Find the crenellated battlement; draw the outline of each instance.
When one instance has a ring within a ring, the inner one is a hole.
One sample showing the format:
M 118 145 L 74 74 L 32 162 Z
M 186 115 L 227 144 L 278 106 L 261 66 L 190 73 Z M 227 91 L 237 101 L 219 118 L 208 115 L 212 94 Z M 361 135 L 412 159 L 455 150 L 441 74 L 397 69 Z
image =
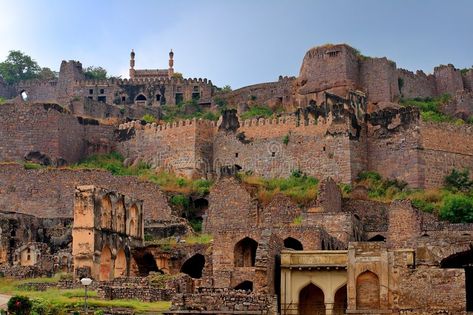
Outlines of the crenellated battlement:
M 184 79 L 176 78 L 168 78 L 164 79 L 160 78 L 140 78 L 136 79 L 119 79 L 97 80 L 76 80 L 75 83 L 76 86 L 93 86 L 97 85 L 101 86 L 122 85 L 133 85 L 152 84 L 157 85 L 180 84 L 184 85 L 197 84 L 203 84 L 212 86 L 212 81 L 205 78 L 188 78 Z
M 180 121 L 170 122 L 163 124 L 149 123 L 144 125 L 138 120 L 133 121 L 122 124 L 119 125 L 118 130 L 124 130 L 133 128 L 136 130 L 147 130 L 157 132 L 173 129 L 180 128 L 193 128 L 197 126 L 202 127 L 213 128 L 217 128 L 217 122 L 212 121 L 208 120 L 200 119 L 192 118 L 194 119 L 178 120 Z
M 15 85 L 16 88 L 21 88 L 40 87 L 45 87 L 56 86 L 58 83 L 58 81 L 56 80 L 43 81 L 39 80 L 28 80 L 26 81 L 22 81 Z

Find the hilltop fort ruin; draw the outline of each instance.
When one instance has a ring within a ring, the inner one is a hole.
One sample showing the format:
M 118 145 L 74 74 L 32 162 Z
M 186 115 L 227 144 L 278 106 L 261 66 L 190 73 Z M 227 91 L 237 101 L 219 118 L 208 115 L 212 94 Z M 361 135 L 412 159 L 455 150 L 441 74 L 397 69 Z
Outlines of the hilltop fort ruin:
M 358 185 L 360 173 L 373 173 L 415 189 L 437 189 L 453 169 L 473 169 L 473 128 L 471 124 L 438 123 L 423 119 L 418 108 L 400 105 L 400 99 L 429 98 L 451 95 L 442 110 L 456 119 L 468 119 L 473 113 L 473 68 L 462 72 L 451 65 L 436 67 L 431 75 L 399 69 L 389 59 L 365 57 L 350 46 L 343 44 L 311 48 L 304 57 L 299 77 L 280 77 L 277 82 L 263 83 L 223 93 L 207 79 L 182 79 L 174 75 L 174 53 L 170 51 L 169 69 L 135 70 L 135 52 L 131 53 L 129 80 L 86 81 L 79 61 L 62 62 L 58 80 L 46 82 L 23 82 L 13 86 L 0 83 L 0 96 L 10 99 L 0 106 L 0 269 L 5 276 L 24 278 L 59 271 L 69 272 L 76 278 L 89 275 L 98 281 L 97 288 L 103 298 L 139 298 L 143 300 L 173 300 L 169 313 L 308 314 L 465 314 L 473 310 L 472 243 L 473 224 L 442 221 L 434 214 L 422 211 L 408 199 L 385 202 L 369 199 L 364 186 Z M 173 195 L 154 183 L 132 176 L 115 176 L 104 170 L 68 167 L 91 156 L 119 152 L 126 167 L 147 167 L 176 174 L 187 180 L 211 180 L 214 184 L 204 193 L 186 196 L 187 201 L 177 205 Z M 241 174 L 267 179 L 303 176 L 319 179 L 316 197 L 302 204 L 279 192 L 263 203 L 253 185 L 241 180 Z M 158 120 L 167 107 L 188 101 L 192 101 L 205 111 L 217 111 L 222 100 L 227 104 L 218 121 L 190 119 L 165 122 Z M 213 242 L 190 244 L 178 241 L 194 233 L 182 205 L 189 204 L 202 224 L 202 232 L 212 236 Z M 270 118 L 240 119 L 251 106 L 262 105 L 283 110 Z M 142 279 L 156 272 L 174 276 L 163 286 L 155 288 Z M 172 248 L 156 242 L 170 237 L 178 239 Z M 140 118 L 146 113 L 155 115 L 158 121 L 147 124 Z M 353 188 L 350 196 L 343 195 L 340 186 Z M 26 168 L 24 163 L 34 162 L 43 167 Z

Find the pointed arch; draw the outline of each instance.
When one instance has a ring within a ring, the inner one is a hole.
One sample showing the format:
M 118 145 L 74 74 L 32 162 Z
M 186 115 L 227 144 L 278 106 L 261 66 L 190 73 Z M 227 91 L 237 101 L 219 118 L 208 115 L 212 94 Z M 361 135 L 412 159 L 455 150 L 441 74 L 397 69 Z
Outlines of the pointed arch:
M 192 256 L 192 257 L 185 261 L 180 270 L 180 272 L 184 273 L 190 276 L 190 277 L 198 279 L 202 277 L 202 272 L 205 265 L 205 257 L 201 254 L 196 254 Z
M 248 237 L 246 237 L 241 240 L 235 244 L 234 249 L 234 267 L 250 267 L 255 266 L 256 257 L 256 253 L 258 245 L 256 241 Z
M 296 239 L 291 237 L 286 237 L 288 238 L 284 239 L 284 247 L 288 249 L 299 250 L 303 250 L 303 246 L 301 242 L 300 241 Z
M 319 287 L 312 283 L 307 284 L 299 293 L 298 314 L 301 315 L 325 314 L 325 299 L 324 292 Z
M 102 281 L 106 281 L 111 280 L 111 251 L 107 244 L 105 245 L 102 250 L 100 258 L 100 267 L 99 280 Z
M 111 199 L 109 193 L 102 198 L 101 203 L 101 228 L 107 229 L 111 229 L 112 217 L 112 204 Z
M 356 284 L 356 302 L 357 310 L 372 309 L 379 309 L 380 305 L 380 294 L 379 279 L 377 275 L 371 271 L 367 270 L 362 273 L 357 277 Z
M 347 285 L 345 284 L 339 288 L 336 292 L 334 296 L 334 301 L 333 314 L 336 315 L 342 315 L 346 313 L 347 305 Z
M 118 251 L 118 252 L 116 256 L 114 267 L 114 277 L 123 277 L 127 276 L 127 261 L 125 252 L 123 248 Z

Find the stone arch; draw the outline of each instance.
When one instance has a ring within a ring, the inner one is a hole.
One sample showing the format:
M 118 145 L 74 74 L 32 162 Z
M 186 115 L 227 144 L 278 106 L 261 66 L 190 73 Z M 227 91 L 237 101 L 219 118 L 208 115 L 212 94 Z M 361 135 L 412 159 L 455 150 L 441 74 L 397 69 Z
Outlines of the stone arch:
M 256 256 L 256 252 L 258 245 L 256 241 L 249 237 L 245 237 L 237 243 L 234 248 L 234 267 L 250 267 L 255 266 Z
M 131 236 L 139 236 L 139 232 L 138 234 L 139 228 L 139 220 L 138 215 L 139 217 L 137 205 L 136 207 L 135 203 L 134 205 L 132 205 L 129 211 L 129 227 L 128 232 L 127 234 Z
M 374 236 L 369 239 L 368 238 L 368 242 L 385 242 L 386 240 L 387 239 L 383 236 L 379 234 L 378 234 Z
M 194 255 L 190 258 L 185 261 L 180 270 L 180 272 L 184 273 L 190 276 L 190 277 L 198 279 L 202 277 L 202 272 L 205 265 L 205 258 L 203 255 L 198 253 Z
M 145 95 L 141 93 L 139 94 L 135 97 L 135 101 L 139 101 L 143 102 L 144 100 L 144 102 L 148 100 L 147 99 Z
M 303 315 L 325 314 L 325 299 L 324 292 L 317 286 L 312 283 L 310 283 L 301 289 L 299 293 L 298 314 Z
M 334 301 L 333 314 L 336 315 L 342 315 L 346 313 L 347 305 L 347 286 L 348 285 L 344 284 L 336 291 L 334 297 Z
M 303 246 L 301 242 L 300 241 L 296 239 L 291 237 L 286 237 L 288 238 L 284 239 L 284 247 L 287 249 L 299 250 L 303 250 Z
M 100 258 L 100 267 L 99 280 L 102 281 L 107 281 L 111 279 L 111 262 L 112 264 L 111 255 L 111 251 L 107 244 L 106 244 L 102 250 Z
M 242 282 L 233 288 L 236 290 L 240 290 L 251 291 L 252 293 L 253 289 L 253 282 L 247 280 Z
M 138 268 L 138 272 L 139 276 L 148 276 L 150 272 L 157 272 L 163 274 L 163 271 L 158 268 L 156 261 L 153 255 L 149 252 L 145 251 L 146 252 L 136 252 L 132 255 Z
M 124 233 L 126 232 L 125 223 L 126 218 L 125 213 L 125 209 L 124 202 L 123 198 L 121 198 L 116 202 L 115 207 L 115 218 L 114 223 L 115 227 L 115 231 L 119 233 Z
M 362 273 L 357 277 L 356 284 L 356 302 L 357 310 L 361 310 L 370 309 L 374 310 L 379 309 L 380 305 L 380 294 L 379 279 L 377 275 L 371 271 L 367 270 Z
M 441 268 L 459 268 L 464 269 L 465 273 L 465 280 L 466 302 L 466 312 L 473 312 L 473 248 L 465 251 L 455 253 L 443 259 L 440 263 Z
M 114 277 L 122 277 L 127 276 L 127 260 L 125 252 L 123 248 L 118 251 L 118 252 L 116 256 L 114 267 Z
M 109 193 L 102 198 L 101 203 L 101 228 L 109 229 L 111 228 L 112 218 L 112 204 Z

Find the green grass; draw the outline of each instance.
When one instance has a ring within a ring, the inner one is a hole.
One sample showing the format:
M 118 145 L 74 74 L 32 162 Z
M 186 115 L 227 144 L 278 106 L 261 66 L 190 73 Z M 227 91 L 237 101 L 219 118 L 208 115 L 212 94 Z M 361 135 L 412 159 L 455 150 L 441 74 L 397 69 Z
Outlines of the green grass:
M 40 169 L 44 167 L 40 164 L 32 162 L 24 162 L 23 164 L 25 169 L 27 170 L 31 170 Z
M 0 278 L 0 293 L 10 295 L 20 295 L 27 296 L 31 299 L 40 299 L 48 302 L 51 307 L 56 307 L 65 312 L 68 309 L 81 310 L 83 306 L 84 294 L 84 290 L 80 289 L 70 289 L 60 290 L 55 288 L 51 288 L 45 291 L 30 291 L 19 289 L 19 285 L 30 282 L 52 282 L 60 280 L 56 277 L 54 278 L 41 278 L 18 280 L 4 278 Z M 155 312 L 160 313 L 169 309 L 171 303 L 166 301 L 152 302 L 144 302 L 136 300 L 98 300 L 96 291 L 88 291 L 88 302 L 91 308 L 104 307 L 119 307 L 130 308 L 138 312 Z
M 466 222 L 467 223 L 473 223 L 473 183 L 469 178 L 469 172 L 465 170 L 462 171 L 452 170 L 450 174 L 444 177 L 444 187 L 431 189 L 410 189 L 404 182 L 396 180 L 385 179 L 375 172 L 361 172 L 355 185 L 360 185 L 365 186 L 368 190 L 368 195 L 369 199 L 387 203 L 399 199 L 407 199 L 412 201 L 413 206 L 425 212 L 437 214 L 441 219 L 456 223 Z
M 178 244 L 175 237 L 164 238 L 145 242 L 147 246 L 148 245 L 160 245 L 165 248 L 169 249 L 177 247 L 180 245 L 191 244 L 209 244 L 214 241 L 213 240 L 213 236 L 209 234 L 198 234 L 194 235 L 189 235 L 184 238 L 182 238 L 183 242 Z
M 220 113 L 216 113 L 208 111 L 203 111 L 196 101 L 187 102 L 175 105 L 169 105 L 163 106 L 163 115 L 162 120 L 166 122 L 172 122 L 178 120 L 191 119 L 195 118 L 199 119 L 201 118 L 207 120 L 216 121 L 220 118 Z
M 272 116 L 273 116 L 274 112 L 272 109 L 265 105 L 255 105 L 253 106 L 252 106 L 246 111 L 240 115 L 240 118 L 244 120 L 255 118 L 268 118 Z
M 192 180 L 185 178 L 169 172 L 151 169 L 150 165 L 141 162 L 134 166 L 125 167 L 123 164 L 124 159 L 119 153 L 113 152 L 109 154 L 94 155 L 70 167 L 73 169 L 101 169 L 109 171 L 114 175 L 119 176 L 134 176 L 138 177 L 142 180 L 151 182 L 159 186 L 164 191 L 176 193 L 187 194 L 204 195 L 208 193 L 213 183 L 212 181 L 202 179 Z
M 440 109 L 442 105 L 448 102 L 451 98 L 450 94 L 445 94 L 441 96 L 434 98 L 426 98 L 404 99 L 400 100 L 400 104 L 404 106 L 411 106 L 419 108 L 421 117 L 424 121 L 437 122 L 444 122 L 453 123 L 459 125 L 463 124 L 466 122 L 461 119 L 456 118 L 443 113 Z M 469 118 L 466 123 L 473 123 L 473 118 Z
M 249 175 L 241 173 L 237 176 L 245 183 L 256 187 L 258 200 L 264 204 L 268 204 L 278 192 L 289 197 L 298 204 L 306 204 L 316 199 L 318 184 L 319 182 L 316 178 L 302 174 L 298 171 L 294 171 L 288 178 L 276 178 L 268 179 L 257 176 Z
M 142 120 L 146 122 L 147 123 L 152 123 L 156 121 L 156 117 L 150 114 L 145 114 L 142 118 Z

